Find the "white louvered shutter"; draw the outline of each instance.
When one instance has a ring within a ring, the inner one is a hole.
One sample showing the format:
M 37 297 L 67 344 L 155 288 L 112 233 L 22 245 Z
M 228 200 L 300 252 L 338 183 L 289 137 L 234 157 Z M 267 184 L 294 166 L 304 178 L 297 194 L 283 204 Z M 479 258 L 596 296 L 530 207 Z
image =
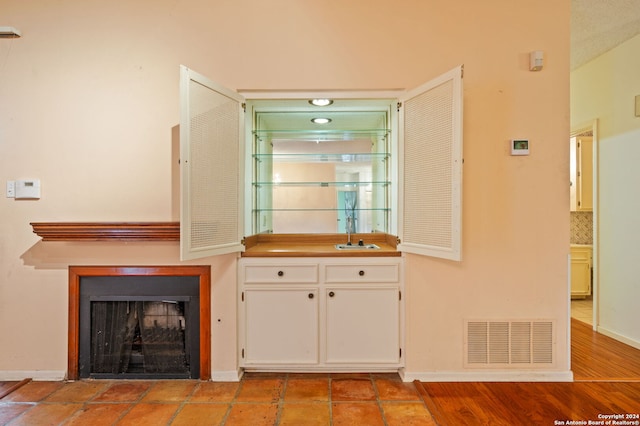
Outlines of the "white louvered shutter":
M 435 79 L 407 93 L 401 101 L 400 114 L 400 191 L 399 234 L 401 241 L 399 249 L 405 252 L 461 261 L 462 185 L 462 65 Z
M 180 243 L 182 260 L 200 258 L 208 256 L 242 251 L 243 221 L 243 168 L 244 144 L 243 133 L 244 125 L 243 98 L 235 92 L 220 86 L 203 76 L 181 65 L 180 76 L 181 117 L 180 123 L 181 197 L 181 226 Z

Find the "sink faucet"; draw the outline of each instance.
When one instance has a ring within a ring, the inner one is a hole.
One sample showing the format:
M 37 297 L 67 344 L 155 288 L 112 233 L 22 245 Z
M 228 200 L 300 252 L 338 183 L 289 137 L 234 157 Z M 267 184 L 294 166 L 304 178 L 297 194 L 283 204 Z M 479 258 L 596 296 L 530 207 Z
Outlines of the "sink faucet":
M 353 218 L 351 216 L 347 216 L 346 221 L 346 225 L 348 237 L 347 245 L 352 245 L 351 240 L 351 235 L 353 222 Z

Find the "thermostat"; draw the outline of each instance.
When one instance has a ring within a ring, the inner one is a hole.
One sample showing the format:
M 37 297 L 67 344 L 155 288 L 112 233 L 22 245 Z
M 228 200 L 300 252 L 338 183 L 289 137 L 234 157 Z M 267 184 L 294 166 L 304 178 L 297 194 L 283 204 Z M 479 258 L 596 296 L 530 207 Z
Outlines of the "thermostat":
M 511 155 L 529 155 L 529 141 L 526 139 L 512 139 L 510 144 L 511 146 Z
M 15 184 L 15 199 L 39 199 L 41 194 L 40 191 L 40 179 L 29 179 L 27 180 L 17 180 Z

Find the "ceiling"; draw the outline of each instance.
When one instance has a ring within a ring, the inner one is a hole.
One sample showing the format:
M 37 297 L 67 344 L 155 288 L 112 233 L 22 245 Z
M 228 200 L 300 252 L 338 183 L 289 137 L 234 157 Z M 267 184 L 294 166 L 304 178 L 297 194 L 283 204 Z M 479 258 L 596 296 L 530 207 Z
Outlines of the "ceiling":
M 640 33 L 640 1 L 636 0 L 571 0 L 571 70 L 576 69 L 627 40 Z

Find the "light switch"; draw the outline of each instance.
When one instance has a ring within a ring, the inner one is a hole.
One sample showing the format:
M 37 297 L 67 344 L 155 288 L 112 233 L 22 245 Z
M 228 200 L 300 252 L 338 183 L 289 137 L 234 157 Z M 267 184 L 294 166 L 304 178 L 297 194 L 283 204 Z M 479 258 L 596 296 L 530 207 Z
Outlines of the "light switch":
M 7 181 L 6 184 L 6 197 L 9 198 L 14 198 L 15 196 L 15 181 Z
M 27 180 L 17 180 L 15 183 L 15 199 L 40 199 L 40 179 L 29 179 Z

